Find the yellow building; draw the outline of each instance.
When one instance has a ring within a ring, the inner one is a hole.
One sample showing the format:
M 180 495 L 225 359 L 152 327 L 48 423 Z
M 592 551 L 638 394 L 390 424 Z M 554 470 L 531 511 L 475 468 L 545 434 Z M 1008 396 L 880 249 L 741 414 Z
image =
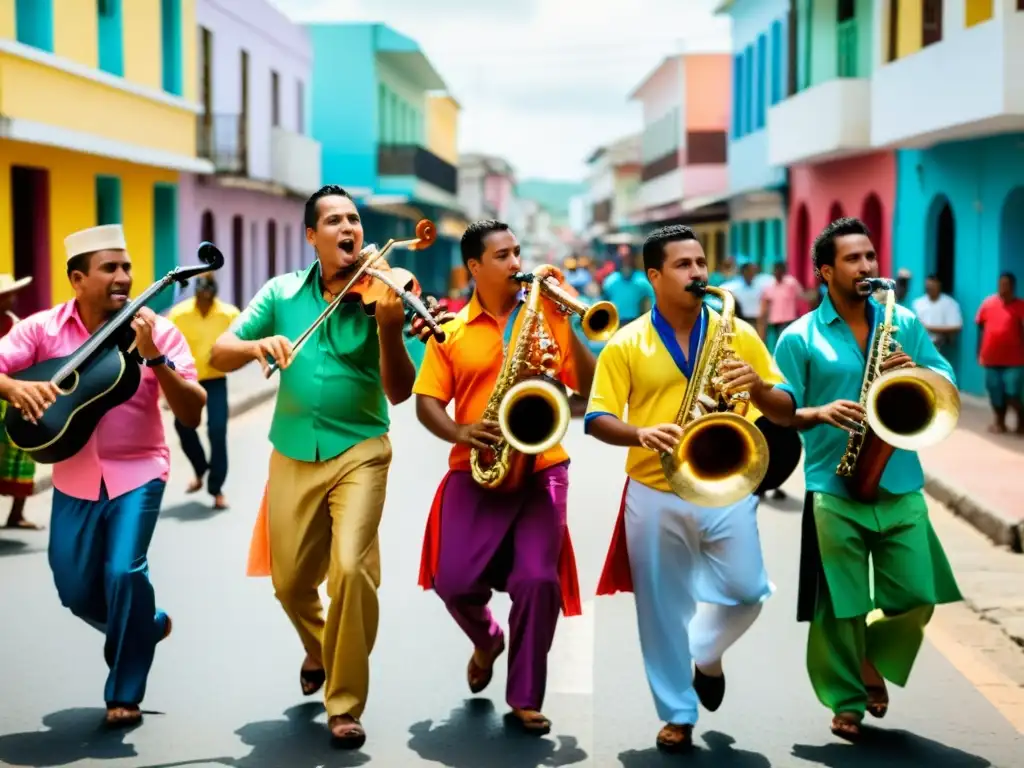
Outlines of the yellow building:
M 178 262 L 177 221 L 177 184 L 179 172 L 208 173 L 210 164 L 196 158 L 195 50 L 195 0 L 0 0 L 0 271 L 36 278 L 17 307 L 21 315 L 70 298 L 62 240 L 71 232 L 100 223 L 123 223 L 132 259 L 136 295 Z

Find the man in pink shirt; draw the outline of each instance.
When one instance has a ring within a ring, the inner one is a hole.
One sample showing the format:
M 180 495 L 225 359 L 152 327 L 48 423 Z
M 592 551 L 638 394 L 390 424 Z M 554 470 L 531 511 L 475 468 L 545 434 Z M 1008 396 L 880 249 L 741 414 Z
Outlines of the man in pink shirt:
M 995 433 L 1006 433 L 1006 415 L 1008 408 L 1016 412 L 1016 434 L 1024 436 L 1024 409 L 1021 404 L 1024 399 L 1024 300 L 1016 295 L 1016 276 L 1008 272 L 999 276 L 998 293 L 984 300 L 979 308 L 976 318 L 979 334 L 979 363 L 984 367 L 986 374 L 986 384 L 995 419 L 989 430 Z
M 774 280 L 766 286 L 762 295 L 761 311 L 757 323 L 759 334 L 766 342 L 769 351 L 773 351 L 779 337 L 784 329 L 799 317 L 799 302 L 804 297 L 805 291 L 798 279 L 788 273 L 785 262 L 776 262 L 773 271 Z
M 147 555 L 169 472 L 169 455 L 158 400 L 161 390 L 177 420 L 194 427 L 199 425 L 206 395 L 197 381 L 195 363 L 183 336 L 170 321 L 143 307 L 132 321 L 138 352 L 144 362 L 141 383 L 133 397 L 104 416 L 86 446 L 75 456 L 54 465 L 49 561 L 62 605 L 106 635 L 104 657 L 110 670 L 105 686 L 108 725 L 133 725 L 142 719 L 140 707 L 157 644 L 171 632 L 170 617 L 156 607 L 153 587 L 149 580 Z M 65 239 L 68 275 L 76 298 L 25 318 L 0 340 L 0 396 L 30 420 L 37 420 L 60 394 L 52 383 L 18 381 L 8 377 L 39 362 L 72 353 L 127 302 L 132 283 L 131 265 L 121 225 L 108 225 L 76 232 Z

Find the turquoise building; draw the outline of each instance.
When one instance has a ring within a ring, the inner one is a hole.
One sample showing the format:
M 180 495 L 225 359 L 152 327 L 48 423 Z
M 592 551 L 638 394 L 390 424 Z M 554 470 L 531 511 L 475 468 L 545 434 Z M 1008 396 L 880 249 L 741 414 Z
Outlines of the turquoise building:
M 726 14 L 731 18 L 733 49 L 732 120 L 728 143 L 729 201 L 730 224 L 729 251 L 731 255 L 753 260 L 767 270 L 777 261 L 786 261 L 785 215 L 786 168 L 769 163 L 768 152 L 767 112 L 769 108 L 784 99 L 788 92 L 788 37 L 790 0 L 730 0 L 719 5 L 718 12 Z
M 974 319 L 979 304 L 996 291 L 999 273 L 1014 272 L 1020 285 L 1024 285 L 1024 132 L 941 144 L 925 150 L 903 150 L 898 153 L 897 203 L 894 224 L 894 268 L 908 268 L 912 274 L 910 299 L 923 295 L 925 277 L 934 273 L 941 279 L 944 291 L 959 301 L 965 326 L 959 337 L 952 360 L 962 391 L 984 395 L 984 374 L 977 362 L 978 334 Z
M 308 25 L 314 51 L 311 123 L 313 136 L 322 144 L 322 182 L 340 184 L 353 194 L 361 211 L 367 241 L 382 245 L 390 238 L 410 238 L 420 218 L 433 219 L 441 234 L 435 246 L 417 253 L 404 248 L 394 251 L 389 263 L 412 270 L 426 293 L 447 296 L 451 268 L 459 263 L 458 242 L 451 227 L 442 226 L 446 217 L 459 217 L 457 167 L 428 149 L 428 100 L 430 95 L 447 91 L 447 86 L 416 42 L 382 23 L 317 23 Z

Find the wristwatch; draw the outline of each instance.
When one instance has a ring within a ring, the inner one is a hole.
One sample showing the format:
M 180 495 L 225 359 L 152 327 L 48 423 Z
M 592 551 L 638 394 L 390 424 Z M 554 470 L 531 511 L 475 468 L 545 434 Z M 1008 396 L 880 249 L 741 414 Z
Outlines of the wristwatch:
M 164 364 L 172 370 L 176 369 L 174 363 L 165 356 L 167 355 L 159 355 L 161 356 L 151 359 L 143 360 L 145 366 L 153 368 Z

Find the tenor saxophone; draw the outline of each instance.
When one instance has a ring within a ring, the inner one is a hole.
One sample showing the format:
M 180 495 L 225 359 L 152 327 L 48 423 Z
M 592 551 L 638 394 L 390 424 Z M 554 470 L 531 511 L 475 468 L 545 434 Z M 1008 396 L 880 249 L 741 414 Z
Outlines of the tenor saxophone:
M 958 422 L 960 407 L 959 391 L 948 379 L 928 369 L 919 367 L 893 369 L 884 373 L 881 369 L 885 359 L 900 349 L 893 320 L 895 301 L 894 281 L 884 278 L 869 278 L 861 284 L 862 292 L 869 294 L 881 289 L 886 291 L 883 318 L 874 331 L 858 401 L 866 414 L 864 422 L 854 424 L 845 451 L 836 469 L 836 475 L 845 478 L 851 497 L 867 504 L 877 499 L 882 475 L 896 448 L 914 451 L 938 443 L 951 433 Z
M 673 452 L 661 452 L 660 457 L 665 476 L 673 491 L 685 500 L 703 507 L 722 507 L 736 502 L 755 491 L 764 478 L 768 468 L 768 444 L 763 434 L 746 416 L 750 400 L 748 392 L 727 393 L 720 387 L 718 372 L 723 361 L 736 358 L 734 348 L 735 300 L 729 292 L 715 287 L 701 285 L 697 292 L 715 294 L 723 303 L 718 329 L 703 344 L 675 421 L 684 431 Z
M 480 486 L 491 490 L 514 491 L 532 474 L 537 456 L 559 444 L 566 432 L 572 416 L 564 386 L 556 381 L 556 366 L 561 357 L 561 351 L 552 335 L 541 304 L 542 296 L 550 299 L 559 311 L 581 315 L 585 334 L 593 340 L 608 339 L 618 328 L 618 314 L 610 302 L 599 302 L 590 307 L 575 299 L 557 285 L 546 273 L 554 268 L 546 264 L 531 274 L 518 273 L 512 279 L 530 286 L 519 330 L 508 345 L 499 375 L 481 419 L 498 422 L 500 439 L 488 449 L 471 448 L 470 463 L 473 479 Z

